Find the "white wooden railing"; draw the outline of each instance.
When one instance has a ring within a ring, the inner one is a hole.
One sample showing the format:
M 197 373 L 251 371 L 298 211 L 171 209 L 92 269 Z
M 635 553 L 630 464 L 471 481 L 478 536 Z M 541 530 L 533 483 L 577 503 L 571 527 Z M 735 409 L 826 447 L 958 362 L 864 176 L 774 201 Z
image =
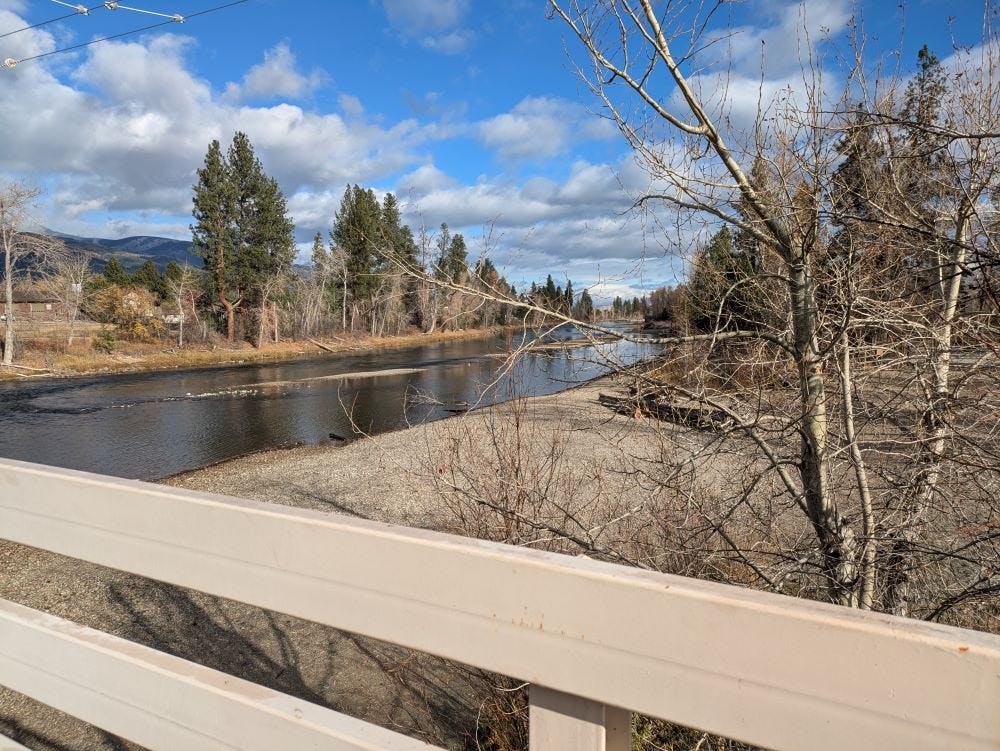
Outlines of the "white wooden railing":
M 332 515 L 11 461 L 0 461 L 0 537 L 344 629 L 529 681 L 531 751 L 627 751 L 631 712 L 639 712 L 773 749 L 997 749 L 1000 745 L 1000 637 L 592 561 Z M 196 664 L 8 602 L 0 600 L 0 683 L 152 749 L 429 749 L 429 745 Z

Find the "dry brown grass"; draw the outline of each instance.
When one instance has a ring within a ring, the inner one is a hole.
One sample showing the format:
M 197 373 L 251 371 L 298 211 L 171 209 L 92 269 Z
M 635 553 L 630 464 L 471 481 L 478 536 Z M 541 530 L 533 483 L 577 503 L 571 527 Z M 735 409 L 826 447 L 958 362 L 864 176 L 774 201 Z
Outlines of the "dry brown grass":
M 317 340 L 333 351 L 329 352 L 308 341 L 290 340 L 257 348 L 246 342 L 219 345 L 195 344 L 179 348 L 163 341 L 145 342 L 116 342 L 114 352 L 105 353 L 94 350 L 88 340 L 67 348 L 64 344 L 26 344 L 17 358 L 17 365 L 49 371 L 51 376 L 71 376 L 101 373 L 116 373 L 189 369 L 230 365 L 314 358 L 349 352 L 390 350 L 441 342 L 486 338 L 505 331 L 501 326 L 486 329 L 438 332 L 431 334 L 414 333 L 380 338 L 359 336 Z M 0 368 L 0 380 L 24 378 L 25 372 Z

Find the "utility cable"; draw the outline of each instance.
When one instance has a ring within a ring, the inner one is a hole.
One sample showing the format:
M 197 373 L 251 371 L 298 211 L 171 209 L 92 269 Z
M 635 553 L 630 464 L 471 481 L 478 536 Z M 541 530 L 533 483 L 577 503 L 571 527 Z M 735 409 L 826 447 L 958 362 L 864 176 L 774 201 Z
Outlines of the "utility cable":
M 163 26 L 172 24 L 177 22 L 173 16 L 168 20 L 152 24 L 136 29 L 100 38 L 63 48 L 16 60 L 9 58 L 3 61 L 2 65 L 7 68 L 13 68 L 18 64 L 39 59 L 57 54 L 71 51 L 102 42 L 108 41 L 139 33 Z M 186 20 L 248 2 L 250 0 L 234 0 L 234 1 L 184 16 Z
M 59 2 L 58 4 L 74 8 L 74 12 L 17 29 L 0 35 L 0 39 L 25 31 L 37 28 L 78 15 L 88 15 L 92 11 L 104 7 L 103 3 L 88 8 L 80 5 L 76 6 L 70 6 L 66 3 Z
M 107 0 L 103 5 L 109 10 L 118 10 L 118 9 L 167 18 L 179 23 L 184 23 L 185 17 L 179 14 L 169 14 L 153 11 L 122 5 L 118 2 L 114 0 Z M 58 2 L 61 0 L 52 0 Z

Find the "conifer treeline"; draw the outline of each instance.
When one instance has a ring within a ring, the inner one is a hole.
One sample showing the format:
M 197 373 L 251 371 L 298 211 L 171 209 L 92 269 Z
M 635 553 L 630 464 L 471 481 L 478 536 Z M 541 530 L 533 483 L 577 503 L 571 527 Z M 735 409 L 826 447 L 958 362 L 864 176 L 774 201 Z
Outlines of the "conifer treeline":
M 839 299 L 858 298 L 864 292 L 869 305 L 886 304 L 898 312 L 905 304 L 918 310 L 943 298 L 949 248 L 960 247 L 965 256 L 960 277 L 958 313 L 996 310 L 999 301 L 993 218 L 996 209 L 989 207 L 990 222 L 983 222 L 983 239 L 963 243 L 937 236 L 962 224 L 943 207 L 961 205 L 968 188 L 955 175 L 955 163 L 947 151 L 950 142 L 939 130 L 950 115 L 946 110 L 949 77 L 942 63 L 925 45 L 917 54 L 917 69 L 904 91 L 895 127 L 880 126 L 878 114 L 861 108 L 848 114 L 836 147 L 837 159 L 826 183 L 816 186 L 804 182 L 792 191 L 773 165 L 760 156 L 752 164 L 750 178 L 765 202 L 783 207 L 799 226 L 812 225 L 809 274 L 817 281 L 816 302 L 830 320 L 841 320 L 851 311 Z M 754 237 L 756 217 L 740 198 L 732 206 L 746 224 L 735 229 L 723 225 L 695 252 L 686 284 L 658 289 L 651 295 L 650 317 L 670 322 L 673 327 L 697 332 L 782 330 L 787 309 L 780 257 Z M 918 229 L 907 228 L 896 217 L 903 216 Z M 994 202 L 999 194 L 993 189 L 983 194 L 989 197 Z
M 230 341 L 253 335 L 258 343 L 282 330 L 302 337 L 342 331 L 380 336 L 398 334 L 411 330 L 460 329 L 510 324 L 524 317 L 509 300 L 531 301 L 549 310 L 591 319 L 596 311 L 587 290 L 577 297 L 569 280 L 565 290 L 549 276 L 544 286 L 535 285 L 520 295 L 484 254 L 471 263 L 465 238 L 443 223 L 436 235 L 417 238 L 403 221 L 395 195 L 387 192 L 380 203 L 373 190 L 356 185 L 347 186 L 327 236 L 315 234 L 310 269 L 294 273 L 294 228 L 277 181 L 265 174 L 245 133 L 237 133 L 226 155 L 217 140 L 210 145 L 194 188 L 192 229 L 195 252 L 204 259 L 204 293 L 200 305 L 217 312 L 220 328 Z
M 249 339 L 258 344 L 283 334 L 305 337 L 343 332 L 383 336 L 415 331 L 453 330 L 544 321 L 544 313 L 526 311 L 514 303 L 520 302 L 587 321 L 599 314 L 587 289 L 577 294 L 569 278 L 564 289 L 549 273 L 544 283 L 518 291 L 483 253 L 473 262 L 464 236 L 442 223 L 437 233 L 416 236 L 403 221 L 395 195 L 386 192 L 380 203 L 373 190 L 356 185 L 347 186 L 327 234 L 315 234 L 309 268 L 295 269 L 294 226 L 288 214 L 286 200 L 274 178 L 266 174 L 246 134 L 237 132 L 225 153 L 217 140 L 210 143 L 193 192 L 193 251 L 204 260 L 201 273 L 172 263 L 163 274 L 150 261 L 131 275 L 115 257 L 95 284 L 112 288 L 101 311 L 91 305 L 88 311 L 100 320 L 115 323 L 117 304 L 135 290 L 145 289 L 142 320 L 152 317 L 157 306 L 176 319 L 197 321 L 201 329 L 188 333 L 205 337 L 214 329 L 231 341 Z M 615 315 L 636 315 L 640 302 L 617 302 Z M 136 332 L 152 329 L 132 326 Z
M 549 275 L 544 286 L 532 284 L 530 290 L 519 294 L 485 254 L 470 263 L 468 246 L 462 233 L 453 233 L 445 222 L 434 236 L 424 234 L 418 239 L 402 221 L 397 200 L 392 193 L 386 193 L 380 205 L 373 190 L 354 185 L 346 188 L 327 239 L 320 232 L 314 237 L 311 270 L 298 280 L 302 333 L 310 335 L 336 329 L 353 332 L 366 331 L 374 335 L 396 334 L 411 329 L 429 332 L 439 329 L 459 329 L 507 325 L 523 319 L 524 314 L 507 300 L 530 301 L 549 310 L 591 318 L 594 314 L 593 303 L 586 289 L 577 299 L 570 279 L 564 291 Z

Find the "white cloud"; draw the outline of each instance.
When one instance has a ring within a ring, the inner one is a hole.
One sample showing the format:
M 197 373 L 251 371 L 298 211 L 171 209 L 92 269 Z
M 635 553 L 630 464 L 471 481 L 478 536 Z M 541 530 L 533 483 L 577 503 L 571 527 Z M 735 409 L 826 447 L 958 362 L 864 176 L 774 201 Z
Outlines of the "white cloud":
M 426 49 L 448 55 L 458 54 L 466 50 L 471 44 L 475 36 L 470 29 L 457 29 L 444 34 L 424 36 L 420 41 L 421 45 Z
M 323 85 L 328 79 L 327 75 L 318 67 L 307 75 L 302 75 L 296 68 L 296 58 L 286 43 L 281 43 L 264 52 L 264 61 L 251 67 L 244 76 L 242 84 L 228 83 L 223 100 L 233 103 L 281 98 L 299 99 L 311 93 Z
M 351 117 L 361 117 L 364 113 L 364 108 L 360 99 L 354 95 L 343 93 L 338 96 L 338 102 L 342 111 L 347 115 Z
M 391 178 L 407 219 L 435 228 L 443 220 L 473 236 L 493 218 L 505 236 L 502 260 L 512 266 L 512 279 L 530 279 L 561 268 L 574 277 L 611 271 L 607 264 L 635 264 L 642 255 L 643 230 L 620 215 L 630 204 L 617 183 L 645 179 L 626 163 L 612 166 L 581 161 L 570 164 L 566 177 L 514 180 L 502 174 L 466 186 L 433 163 L 427 146 L 453 137 L 477 137 L 501 155 L 527 159 L 567 153 L 580 138 L 603 138 L 611 133 L 604 122 L 594 123 L 581 106 L 550 97 L 524 99 L 510 112 L 483 123 L 468 123 L 459 105 L 443 103 L 438 95 L 428 94 L 423 117 L 386 123 L 367 114 L 361 100 L 345 91 L 335 112 L 313 112 L 285 100 L 305 90 L 291 54 L 276 48 L 225 94 L 195 73 L 188 59 L 192 43 L 187 37 L 167 34 L 137 41 L 115 41 L 88 49 L 80 58 L 60 58 L 58 66 L 30 63 L 7 72 L 0 93 L 0 160 L 11 173 L 36 178 L 49 188 L 44 220 L 52 229 L 88 236 L 124 236 L 147 233 L 182 238 L 187 237 L 193 183 L 209 142 L 216 138 L 226 146 L 237 128 L 249 135 L 267 171 L 280 181 L 302 242 L 328 229 L 347 183 L 384 184 Z M 18 56 L 53 49 L 52 37 L 40 30 L 16 35 Z M 17 15 L 0 12 L 0 23 L 13 26 L 24 23 Z M 254 103 L 267 92 L 282 92 L 277 103 Z
M 773 23 L 765 26 L 746 26 L 733 29 L 726 42 L 727 48 L 726 62 L 731 61 L 735 70 L 749 70 L 759 72 L 763 61 L 765 79 L 785 78 L 799 70 L 801 62 L 807 61 L 810 45 L 814 48 L 828 36 L 844 31 L 850 21 L 852 8 L 850 0 L 803 0 L 799 2 L 785 2 L 774 4 L 771 16 Z
M 382 0 L 383 8 L 391 23 L 404 32 L 414 35 L 429 31 L 439 31 L 456 26 L 462 22 L 468 10 L 469 5 L 468 0 Z
M 470 47 L 475 37 L 475 32 L 461 25 L 469 9 L 468 0 L 382 0 L 382 6 L 391 24 L 404 39 L 415 39 L 426 49 L 446 55 L 454 55 L 463 52 Z
M 450 189 L 458 186 L 458 182 L 444 173 L 433 164 L 425 164 L 399 179 L 396 186 L 400 196 L 424 196 L 436 190 Z
M 190 190 L 209 141 L 218 139 L 226 145 L 237 128 L 249 134 L 269 172 L 275 175 L 288 193 L 351 182 L 370 183 L 421 161 L 414 152 L 432 132 L 410 119 L 387 127 L 366 119 L 358 101 L 345 96 L 340 102 L 352 115 L 348 121 L 337 113 L 318 114 L 284 103 L 268 107 L 237 105 L 214 93 L 210 85 L 190 72 L 185 56 L 191 44 L 189 39 L 168 34 L 144 42 L 112 42 L 93 48 L 65 83 L 41 64 L 25 64 L 5 73 L 5 86 L 0 89 L 0 159 L 10 171 L 45 177 L 50 189 L 50 225 L 58 227 L 59 216 L 70 219 L 94 212 L 154 211 L 185 216 L 190 210 Z M 18 55 L 51 48 L 51 37 L 37 31 L 15 35 Z M 13 14 L 0 14 L 0 23 L 15 26 L 24 22 Z
M 509 112 L 494 117 L 479 124 L 477 134 L 484 145 L 497 151 L 500 158 L 510 161 L 551 157 L 562 153 L 583 140 L 609 138 L 614 136 L 616 132 L 610 122 L 596 119 L 578 104 L 554 97 L 529 97 L 522 100 Z

